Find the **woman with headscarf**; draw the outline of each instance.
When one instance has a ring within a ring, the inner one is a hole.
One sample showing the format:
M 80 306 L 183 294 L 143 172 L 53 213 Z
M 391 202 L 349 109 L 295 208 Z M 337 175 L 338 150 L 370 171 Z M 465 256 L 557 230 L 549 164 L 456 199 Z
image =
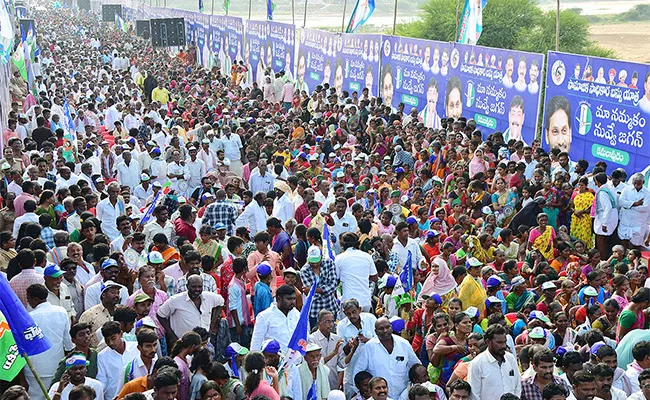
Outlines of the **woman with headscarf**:
M 452 243 L 446 242 L 441 245 L 441 249 L 442 253 L 434 258 L 431 264 L 431 271 L 424 282 L 418 300 L 421 301 L 423 295 L 427 295 L 438 294 L 442 300 L 441 308 L 446 309 L 449 302 L 455 295 L 455 289 L 457 284 L 451 273 L 449 266 L 456 263 L 454 252 L 454 247 Z
M 474 179 L 475 175 L 481 172 L 485 174 L 489 168 L 489 164 L 484 158 L 483 149 L 477 149 L 474 151 L 474 155 L 469 164 L 469 175 L 470 179 Z

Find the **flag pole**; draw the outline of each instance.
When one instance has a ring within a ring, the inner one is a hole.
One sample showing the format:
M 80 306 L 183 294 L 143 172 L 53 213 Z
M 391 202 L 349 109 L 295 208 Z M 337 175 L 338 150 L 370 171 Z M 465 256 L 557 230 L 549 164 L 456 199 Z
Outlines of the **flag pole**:
M 214 15 L 214 0 L 212 0 L 211 11 L 211 15 Z
M 303 28 L 306 27 L 307 11 L 308 4 L 308 0 L 305 0 L 304 16 L 303 23 Z
M 559 51 L 560 30 L 560 0 L 556 0 L 556 25 L 555 46 L 555 51 Z
M 249 21 L 251 19 L 252 5 L 252 0 L 249 0 L 249 8 L 248 17 Z
M 394 5 L 394 17 L 393 24 L 392 35 L 395 36 L 396 30 L 397 11 L 398 7 L 398 0 L 395 0 Z
M 292 23 L 295 27 L 295 0 L 293 0 L 291 1 L 292 15 Z
M 51 400 L 49 396 L 48 392 L 43 383 L 40 377 L 35 370 L 33 365 L 31 361 L 26 353 L 22 353 L 22 357 L 25 359 L 28 366 L 38 383 L 40 387 L 40 388 L 44 395 L 46 400 Z
M 345 29 L 345 20 L 347 4 L 347 0 L 344 0 L 343 14 L 342 21 L 341 29 L 341 33 L 344 33 Z
M 458 0 L 457 3 L 456 14 L 455 21 L 455 25 L 454 42 L 457 42 L 458 40 L 459 19 L 460 7 L 460 0 Z

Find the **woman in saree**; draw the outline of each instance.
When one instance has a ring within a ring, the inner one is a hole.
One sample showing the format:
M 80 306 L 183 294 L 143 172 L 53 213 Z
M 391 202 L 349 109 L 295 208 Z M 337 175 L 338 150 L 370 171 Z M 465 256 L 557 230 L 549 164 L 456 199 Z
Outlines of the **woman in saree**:
M 619 325 L 617 333 L 617 341 L 619 342 L 631 331 L 635 329 L 647 329 L 648 313 L 647 308 L 650 307 L 650 288 L 642 287 L 632 297 L 632 302 L 628 304 L 620 314 L 618 319 Z
M 174 247 L 170 246 L 167 237 L 164 233 L 159 233 L 154 236 L 152 240 L 154 244 L 152 251 L 156 251 L 160 252 L 164 260 L 164 265 L 171 261 L 180 261 L 180 256 L 178 252 Z
M 471 318 L 465 313 L 457 313 L 453 319 L 454 325 L 453 329 L 454 335 L 446 335 L 439 337 L 438 341 L 435 346 L 432 353 L 431 365 L 436 368 L 440 369 L 440 375 L 436 384 L 441 387 L 445 387 L 453 372 L 454 368 L 460 359 L 469 354 L 467 338 L 472 332 L 472 328 L 473 324 Z
M 561 204 L 558 194 L 557 189 L 553 188 L 551 180 L 547 177 L 544 177 L 542 183 L 542 188 L 534 197 L 543 197 L 545 201 L 543 208 L 544 213 L 548 216 L 548 223 L 554 230 L 554 232 L 557 231 L 559 211 Z
M 445 197 L 452 191 L 456 188 L 457 183 L 460 178 L 465 178 L 465 168 L 466 164 L 462 161 L 457 161 L 453 166 L 453 174 L 449 174 L 445 179 L 444 189 L 444 193 Z
M 495 179 L 495 183 L 496 191 L 491 195 L 492 209 L 494 210 L 498 226 L 502 227 L 507 225 L 514 214 L 516 204 L 518 199 L 517 192 L 513 190 L 508 190 L 505 179 L 500 177 Z
M 482 316 L 485 310 L 485 301 L 487 297 L 486 291 L 481 282 L 480 272 L 483 265 L 480 261 L 472 257 L 466 261 L 467 274 L 459 286 L 459 290 L 458 297 L 461 301 L 465 309 L 472 306 L 477 308 Z
M 570 263 L 579 263 L 579 258 L 572 255 L 572 249 L 570 244 L 566 242 L 559 242 L 557 248 L 558 256 L 550 262 L 550 266 L 554 269 L 557 274 L 559 274 L 568 269 Z
M 280 255 L 280 259 L 283 265 L 283 268 L 293 267 L 294 263 L 294 259 L 291 244 L 291 238 L 287 232 L 283 229 L 281 221 L 278 219 L 273 217 L 268 219 L 266 224 L 268 233 L 271 235 L 271 243 L 272 245 L 271 250 Z
M 594 195 L 588 188 L 588 177 L 581 177 L 578 181 L 577 188 L 578 190 L 574 192 L 569 204 L 570 208 L 573 212 L 571 219 L 570 230 L 570 235 L 583 241 L 590 246 L 593 244 L 593 221 L 590 215 L 591 208 L 594 200 Z
M 538 250 L 546 260 L 553 259 L 554 257 L 556 237 L 555 230 L 549 224 L 549 217 L 544 213 L 540 213 L 537 217 L 538 226 L 531 229 L 529 236 L 529 243 L 533 249 Z
M 223 246 L 214 239 L 214 232 L 213 228 L 207 225 L 203 225 L 199 230 L 199 235 L 194 242 L 194 246 L 202 257 L 207 255 L 213 257 L 215 262 L 214 261 L 215 268 L 220 266 L 223 262 Z
M 517 275 L 512 281 L 510 292 L 506 298 L 506 303 L 508 312 L 519 312 L 527 305 L 535 302 L 535 299 L 533 293 L 527 290 L 527 286 L 526 281 L 523 277 Z

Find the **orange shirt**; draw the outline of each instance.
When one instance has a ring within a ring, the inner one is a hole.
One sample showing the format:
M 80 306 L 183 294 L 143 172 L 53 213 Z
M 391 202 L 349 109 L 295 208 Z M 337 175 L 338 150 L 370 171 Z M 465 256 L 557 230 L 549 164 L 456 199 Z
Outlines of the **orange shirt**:
M 150 389 L 147 384 L 147 376 L 137 378 L 126 383 L 122 388 L 120 392 L 117 397 L 118 400 L 122 399 L 131 393 L 142 393 Z

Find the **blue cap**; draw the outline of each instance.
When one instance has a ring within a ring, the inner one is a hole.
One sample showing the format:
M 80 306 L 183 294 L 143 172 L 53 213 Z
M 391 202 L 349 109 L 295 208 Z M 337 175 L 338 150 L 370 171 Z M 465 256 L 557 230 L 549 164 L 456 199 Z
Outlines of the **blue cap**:
M 161 154 L 161 150 L 157 147 L 153 149 L 152 148 L 151 153 L 160 155 Z
M 117 261 L 111 258 L 107 258 L 101 265 L 101 269 L 103 270 L 110 267 L 115 266 L 113 267 L 118 267 Z
M 405 329 L 405 321 L 401 318 L 400 318 L 396 316 L 390 319 L 391 326 L 394 333 L 399 334 Z
M 391 275 L 390 274 L 387 278 L 385 285 L 385 287 L 391 288 L 395 287 L 396 283 L 397 283 L 397 279 L 395 276 Z
M 412 224 L 416 224 L 417 223 L 417 219 L 415 217 L 411 216 L 410 216 L 406 219 L 406 223 L 410 225 Z
M 433 238 L 440 235 L 440 232 L 439 232 L 435 230 L 431 230 L 427 233 L 426 237 L 429 238 Z
M 225 224 L 221 223 L 217 223 L 215 226 L 215 230 L 225 230 L 226 228 Z
M 502 279 L 496 276 L 492 276 L 488 278 L 487 283 L 487 288 L 499 286 L 503 283 Z
M 271 265 L 266 262 L 262 262 L 257 266 L 256 270 L 259 275 L 264 276 L 271 274 L 272 270 Z
M 44 269 L 44 276 L 47 277 L 57 278 L 63 275 L 63 271 L 60 269 L 58 265 L 50 264 Z
M 439 305 L 440 305 L 444 302 L 443 301 L 440 295 L 436 293 L 435 293 L 431 295 L 431 299 L 432 299 Z
M 395 170 L 396 175 L 397 174 L 402 173 L 404 173 L 404 169 L 401 167 L 397 167 Z
M 267 353 L 276 354 L 280 353 L 281 346 L 280 345 L 278 341 L 274 339 L 266 339 L 262 344 L 262 348 L 261 346 L 262 351 Z
M 307 156 L 305 152 L 300 152 L 298 155 L 298 157 L 307 159 Z

